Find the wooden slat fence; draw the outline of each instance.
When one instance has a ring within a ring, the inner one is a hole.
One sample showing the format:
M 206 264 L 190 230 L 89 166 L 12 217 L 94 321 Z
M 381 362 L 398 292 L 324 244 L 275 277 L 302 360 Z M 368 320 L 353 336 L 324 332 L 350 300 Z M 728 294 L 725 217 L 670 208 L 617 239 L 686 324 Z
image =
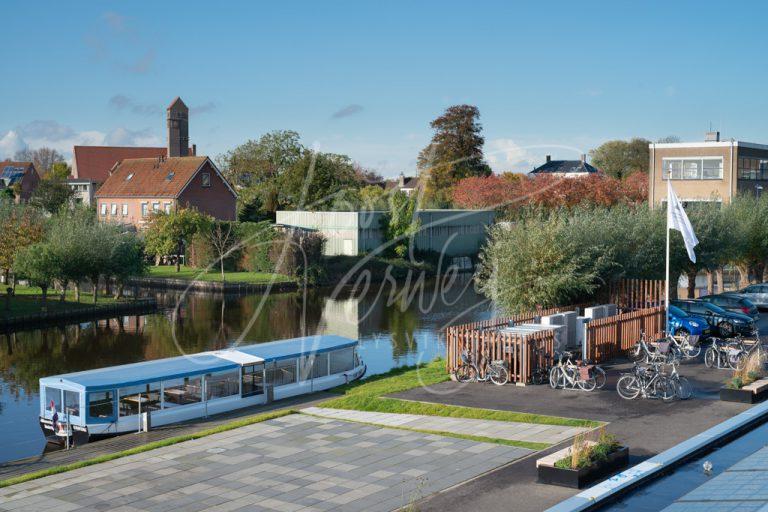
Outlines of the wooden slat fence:
M 592 321 L 587 325 L 587 359 L 599 363 L 624 355 L 639 339 L 643 331 L 650 337 L 658 337 L 665 328 L 665 307 L 655 307 L 631 312 Z
M 621 312 L 625 312 L 664 306 L 665 290 L 665 280 L 623 279 L 610 285 L 609 298 L 609 303 L 616 304 Z

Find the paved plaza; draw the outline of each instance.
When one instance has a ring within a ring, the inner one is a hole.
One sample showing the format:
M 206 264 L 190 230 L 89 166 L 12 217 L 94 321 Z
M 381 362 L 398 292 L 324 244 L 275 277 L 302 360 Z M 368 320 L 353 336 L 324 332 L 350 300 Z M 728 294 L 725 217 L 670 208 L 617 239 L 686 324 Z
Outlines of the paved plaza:
M 560 443 L 590 429 L 586 428 L 516 422 L 404 414 L 334 409 L 315 407 L 309 407 L 301 410 L 306 413 L 334 419 L 374 424 L 384 426 L 392 426 L 419 430 L 451 433 L 509 440 L 554 444 Z
M 111 512 L 216 511 L 246 510 L 251 511 L 389 511 L 406 505 L 411 501 L 457 484 L 532 453 L 525 449 L 368 425 L 300 414 L 295 414 L 190 441 L 0 489 L 0 510 L 35 511 L 107 510 Z

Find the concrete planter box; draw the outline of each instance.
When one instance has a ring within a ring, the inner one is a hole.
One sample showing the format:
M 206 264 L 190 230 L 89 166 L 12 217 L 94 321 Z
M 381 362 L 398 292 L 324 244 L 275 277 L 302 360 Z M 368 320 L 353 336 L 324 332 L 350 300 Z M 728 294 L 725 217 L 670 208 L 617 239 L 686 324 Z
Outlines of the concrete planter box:
M 570 447 L 554 453 L 537 461 L 538 482 L 548 484 L 580 489 L 596 481 L 613 474 L 628 466 L 629 458 L 629 452 L 628 447 L 620 447 L 609 455 L 606 461 L 582 469 L 566 469 L 554 467 L 557 461 L 570 456 L 571 449 Z
M 726 401 L 753 404 L 765 400 L 768 396 L 768 379 L 761 379 L 739 389 L 728 388 L 724 387 L 720 389 L 720 400 Z

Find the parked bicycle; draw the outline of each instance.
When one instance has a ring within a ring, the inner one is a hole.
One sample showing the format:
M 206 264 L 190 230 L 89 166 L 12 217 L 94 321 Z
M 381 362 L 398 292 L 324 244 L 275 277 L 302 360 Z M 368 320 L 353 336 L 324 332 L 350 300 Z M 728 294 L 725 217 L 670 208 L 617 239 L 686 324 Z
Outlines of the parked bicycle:
M 474 356 L 470 356 L 468 351 L 464 350 L 461 354 L 462 364 L 455 370 L 454 374 L 457 381 L 462 383 L 475 382 L 485 382 L 490 381 L 497 385 L 505 385 L 509 380 L 509 373 L 506 362 L 502 360 L 489 360 L 487 352 L 483 353 L 480 364 L 476 361 Z
M 575 364 L 572 360 L 573 354 L 567 351 L 558 354 L 558 361 L 556 365 L 551 368 L 549 378 L 550 386 L 554 389 L 581 389 L 585 391 L 591 391 L 597 388 L 597 383 L 595 365 L 583 365 Z
M 650 345 L 645 332 L 641 330 L 641 336 L 630 353 L 630 357 L 634 362 L 647 364 L 658 363 L 666 363 L 670 362 L 677 357 L 673 348 L 671 349 L 672 345 L 669 341 L 661 340 L 655 343 L 655 345 Z
M 671 343 L 675 351 L 679 353 L 684 359 L 693 359 L 698 357 L 701 352 L 700 336 L 693 336 L 688 334 L 674 336 L 668 335 L 666 339 Z
M 670 366 L 672 367 L 669 377 L 676 386 L 676 394 L 679 399 L 686 400 L 692 397 L 693 393 L 693 388 L 689 381 L 686 377 L 679 375 L 677 370 L 678 362 L 673 362 Z
M 740 370 L 744 367 L 748 354 L 748 352 L 742 344 L 719 338 L 712 338 L 712 342 L 710 346 L 706 351 L 704 360 L 706 367 L 710 368 Z
M 665 401 L 672 401 L 677 395 L 677 384 L 668 376 L 661 371 L 662 363 L 656 362 L 645 367 L 635 363 L 631 372 L 622 374 L 617 383 L 617 392 L 623 398 L 629 400 L 634 399 L 641 395 L 644 398 L 659 398 Z
M 540 385 L 548 382 L 550 372 L 552 368 L 552 356 L 537 344 L 533 346 L 532 355 L 534 361 L 538 363 L 535 368 L 531 371 L 531 379 L 533 384 Z M 543 361 L 543 365 L 537 362 Z

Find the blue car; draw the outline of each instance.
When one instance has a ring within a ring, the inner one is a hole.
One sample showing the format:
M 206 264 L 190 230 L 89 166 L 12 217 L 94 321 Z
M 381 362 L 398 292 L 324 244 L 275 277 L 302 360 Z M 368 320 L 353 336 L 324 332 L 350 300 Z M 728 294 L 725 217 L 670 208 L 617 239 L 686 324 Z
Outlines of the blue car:
M 698 336 L 703 339 L 711 334 L 711 327 L 704 318 L 692 315 L 671 304 L 668 311 L 669 315 L 668 320 L 667 332 L 678 335 L 688 334 L 694 336 Z

